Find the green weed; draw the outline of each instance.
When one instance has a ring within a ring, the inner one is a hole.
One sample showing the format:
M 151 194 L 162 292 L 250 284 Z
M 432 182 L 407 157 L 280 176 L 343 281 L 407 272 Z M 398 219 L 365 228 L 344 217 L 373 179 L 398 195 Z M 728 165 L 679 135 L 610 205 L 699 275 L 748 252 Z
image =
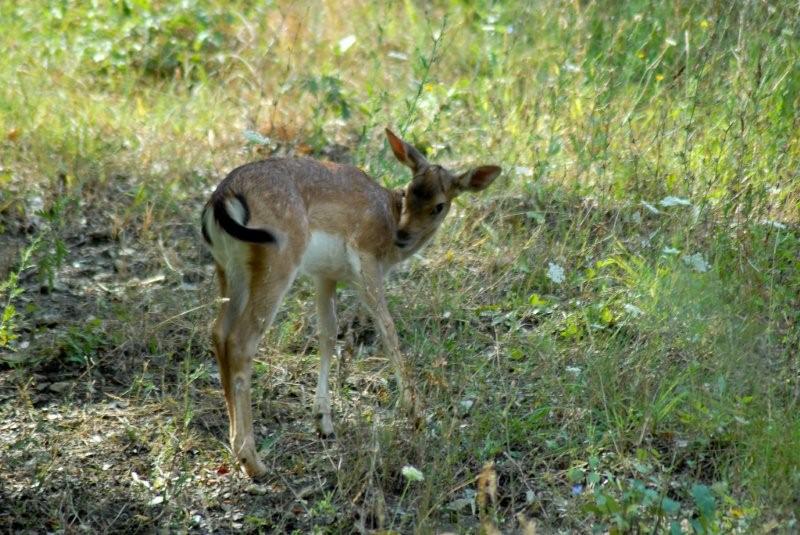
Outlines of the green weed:
M 798 6 L 790 2 L 684 3 L 490 2 L 378 3 L 125 0 L 121 2 L 0 2 L 0 248 L 14 258 L 0 263 L 0 409 L 5 497 L 7 530 L 346 531 L 474 531 L 486 520 L 505 532 L 523 528 L 518 518 L 534 518 L 543 531 L 717 533 L 796 528 L 800 461 L 800 290 L 800 146 L 795 115 L 800 102 Z M 226 444 L 226 414 L 206 333 L 214 307 L 213 272 L 197 241 L 197 213 L 214 185 L 231 169 L 252 159 L 299 154 L 354 162 L 392 188 L 408 180 L 380 137 L 384 126 L 394 126 L 434 159 L 455 164 L 500 163 L 505 171 L 485 197 L 460 197 L 434 243 L 388 279 L 389 303 L 425 404 L 425 428 L 412 431 L 392 409 L 393 390 L 375 334 L 347 287 L 339 290 L 340 335 L 333 393 L 337 440 L 316 440 L 308 416 L 316 365 L 311 287 L 300 280 L 259 349 L 252 392 L 258 442 L 271 470 L 270 479 L 254 489 L 234 473 Z M 497 472 L 497 502 L 479 507 L 476 477 L 489 461 Z M 404 466 L 417 466 L 426 479 L 412 484 L 401 475 Z M 75 382 L 70 401 L 60 399 L 52 383 Z

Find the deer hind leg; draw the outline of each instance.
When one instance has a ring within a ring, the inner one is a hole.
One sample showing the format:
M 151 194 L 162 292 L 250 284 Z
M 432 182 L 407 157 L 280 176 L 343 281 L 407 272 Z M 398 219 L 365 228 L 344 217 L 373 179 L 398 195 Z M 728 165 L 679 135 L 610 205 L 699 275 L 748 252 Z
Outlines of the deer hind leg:
M 234 263 L 221 273 L 226 282 L 222 287 L 228 300 L 222 307 L 214 329 L 214 342 L 230 423 L 229 437 L 233 454 L 249 476 L 258 477 L 266 474 L 266 466 L 258 459 L 253 431 L 251 391 L 252 360 L 255 355 L 259 341 L 273 319 L 282 299 L 295 277 L 296 269 L 294 265 L 270 251 L 269 247 L 254 245 L 248 247 L 248 258 Z
M 244 297 L 241 293 L 241 289 L 237 288 L 238 292 L 233 298 L 229 295 L 229 289 L 225 270 L 220 264 L 215 263 L 221 298 L 223 298 L 218 315 L 212 329 L 212 339 L 214 352 L 217 359 L 221 382 L 225 399 L 229 422 L 233 422 L 233 401 L 231 395 L 232 391 L 230 380 L 226 342 L 227 337 L 234 319 L 240 315 L 240 311 L 243 307 Z M 229 426 L 229 434 L 232 430 L 232 426 Z
M 329 389 L 329 378 L 331 359 L 335 346 L 337 334 L 335 303 L 335 293 L 336 281 L 325 279 L 317 279 L 316 284 L 316 299 L 318 318 L 320 365 L 320 370 L 313 409 L 318 432 L 324 437 L 332 436 L 334 431 L 332 422 Z

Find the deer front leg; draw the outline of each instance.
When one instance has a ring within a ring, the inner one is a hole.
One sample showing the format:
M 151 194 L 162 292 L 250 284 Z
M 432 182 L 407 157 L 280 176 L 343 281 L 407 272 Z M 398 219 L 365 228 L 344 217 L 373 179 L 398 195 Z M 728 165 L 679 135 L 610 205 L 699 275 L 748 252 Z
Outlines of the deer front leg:
M 357 282 L 357 290 L 362 301 L 372 316 L 380 335 L 386 352 L 394 369 L 401 404 L 414 418 L 418 418 L 421 413 L 418 399 L 410 373 L 400 351 L 398 338 L 393 320 L 389 312 L 384 293 L 383 280 L 383 273 L 378 264 L 369 258 L 362 258 L 361 263 L 360 278 Z
M 317 279 L 316 284 L 316 302 L 318 315 L 319 349 L 321 363 L 313 410 L 316 421 L 317 429 L 321 436 L 326 437 L 333 435 L 334 431 L 332 422 L 329 389 L 329 375 L 332 355 L 334 350 L 337 336 L 337 324 L 335 306 L 335 281 L 326 279 Z

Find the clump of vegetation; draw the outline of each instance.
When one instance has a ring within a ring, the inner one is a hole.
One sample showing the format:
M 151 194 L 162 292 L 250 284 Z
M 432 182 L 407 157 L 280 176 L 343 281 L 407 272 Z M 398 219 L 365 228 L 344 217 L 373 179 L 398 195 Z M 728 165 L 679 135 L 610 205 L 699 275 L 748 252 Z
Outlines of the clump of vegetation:
M 800 11 L 792 2 L 669 3 L 641 0 L 614 4 L 505 2 L 364 4 L 130 0 L 113 3 L 0 4 L 0 250 L 0 525 L 6 530 L 263 530 L 279 532 L 529 530 L 545 531 L 713 533 L 796 530 L 800 476 L 800 149 L 796 119 L 800 96 Z M 274 154 L 300 154 L 354 162 L 390 186 L 409 178 L 390 156 L 380 132 L 390 124 L 437 161 L 502 163 L 506 172 L 483 198 L 459 199 L 439 238 L 389 281 L 389 298 L 405 352 L 417 375 L 426 407 L 426 427 L 416 431 L 395 412 L 384 357 L 350 290 L 341 288 L 339 356 L 333 391 L 337 439 L 317 440 L 309 414 L 317 364 L 310 287 L 298 285 L 260 349 L 254 393 L 257 438 L 272 475 L 255 484 L 239 476 L 225 447 L 227 419 L 206 329 L 216 305 L 213 273 L 197 236 L 197 215 L 211 188 L 234 166 Z

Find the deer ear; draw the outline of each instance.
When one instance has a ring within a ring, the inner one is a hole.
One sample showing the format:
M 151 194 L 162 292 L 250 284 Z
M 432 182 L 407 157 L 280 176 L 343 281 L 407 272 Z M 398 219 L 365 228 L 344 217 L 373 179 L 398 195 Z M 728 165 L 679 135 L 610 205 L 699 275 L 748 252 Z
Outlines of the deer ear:
M 480 191 L 488 187 L 503 170 L 498 166 L 491 165 L 487 165 L 474 168 L 457 177 L 456 182 L 462 190 L 476 191 Z
M 411 145 L 407 143 L 393 133 L 390 129 L 386 128 L 385 132 L 390 145 L 395 156 L 399 161 L 410 168 L 414 173 L 423 167 L 427 165 L 427 161 L 419 151 Z

